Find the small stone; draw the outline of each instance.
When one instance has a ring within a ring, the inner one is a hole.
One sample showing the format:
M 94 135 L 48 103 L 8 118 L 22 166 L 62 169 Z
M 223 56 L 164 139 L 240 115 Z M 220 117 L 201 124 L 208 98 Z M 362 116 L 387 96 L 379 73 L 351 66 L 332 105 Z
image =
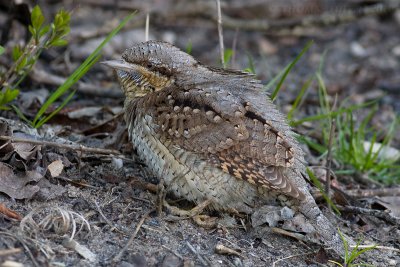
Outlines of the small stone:
M 356 42 L 352 42 L 350 48 L 351 51 L 354 56 L 359 57 L 364 57 L 368 56 L 368 52 L 367 51 L 360 43 Z
M 123 166 L 123 160 L 120 158 L 112 157 L 112 164 L 115 169 L 121 169 Z
M 141 254 L 130 254 L 125 258 L 127 258 L 126 261 L 130 263 L 134 267 L 146 267 L 148 266 L 147 261 L 145 256 Z
M 164 258 L 160 266 L 163 267 L 175 267 L 182 266 L 183 264 L 182 260 L 178 258 L 178 257 L 173 254 L 167 254 Z
M 400 56 L 400 45 L 398 45 L 392 48 L 392 53 L 396 56 Z

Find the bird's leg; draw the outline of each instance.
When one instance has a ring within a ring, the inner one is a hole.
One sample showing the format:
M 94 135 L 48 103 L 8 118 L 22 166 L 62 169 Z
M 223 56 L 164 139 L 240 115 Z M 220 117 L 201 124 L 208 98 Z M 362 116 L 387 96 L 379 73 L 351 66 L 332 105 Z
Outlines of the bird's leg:
M 165 207 L 173 216 L 169 216 L 168 220 L 169 219 L 173 221 L 184 219 L 192 218 L 194 222 L 200 226 L 207 228 L 213 228 L 216 224 L 216 217 L 211 217 L 207 215 L 202 215 L 201 213 L 207 206 L 211 204 L 211 200 L 206 200 L 202 202 L 190 210 L 184 210 L 179 208 L 175 206 L 170 205 L 165 199 L 166 193 L 169 189 L 164 187 L 164 183 L 161 183 L 163 180 L 162 178 L 160 181 L 160 189 L 162 190 L 163 194 L 159 194 L 158 198 L 159 208 Z M 181 178 L 187 174 L 187 172 L 175 176 L 169 184 L 174 184 L 177 180 Z M 163 174 L 167 168 L 164 167 Z
M 199 215 L 211 202 L 210 200 L 206 200 L 200 203 L 200 204 L 189 210 L 187 210 L 181 209 L 175 206 L 170 205 L 169 203 L 165 201 L 164 203 L 164 207 L 171 213 L 174 215 L 182 217 L 186 217 L 190 218 Z
M 157 205 L 156 209 L 157 211 L 157 215 L 160 216 L 162 215 L 162 211 L 164 206 L 166 202 L 165 199 L 167 191 L 164 178 L 167 171 L 168 167 L 166 164 L 163 168 L 162 173 L 160 178 L 159 183 L 157 187 Z
M 161 216 L 163 207 L 166 202 L 165 200 L 166 192 L 164 184 L 164 179 L 162 178 L 161 177 L 158 185 L 157 188 L 157 203 L 156 208 L 158 217 L 159 216 Z
M 179 216 L 179 218 L 173 217 L 175 216 L 171 216 L 168 218 L 174 221 L 184 219 L 192 218 L 195 223 L 200 226 L 206 228 L 212 228 L 216 226 L 216 217 L 211 217 L 207 215 L 201 213 L 205 208 L 211 204 L 211 200 L 205 200 L 193 208 L 189 210 L 184 210 L 177 207 L 171 205 L 165 201 L 164 203 L 164 207 L 172 214 L 176 216 Z

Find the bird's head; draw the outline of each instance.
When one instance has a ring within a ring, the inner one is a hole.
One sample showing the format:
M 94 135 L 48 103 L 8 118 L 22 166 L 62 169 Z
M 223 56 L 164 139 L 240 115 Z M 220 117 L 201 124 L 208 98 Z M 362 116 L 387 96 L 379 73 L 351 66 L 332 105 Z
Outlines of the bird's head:
M 126 96 L 139 97 L 144 96 L 149 93 L 160 90 L 172 84 L 180 77 L 185 77 L 192 68 L 199 63 L 191 56 L 172 45 L 168 43 L 159 41 L 148 41 L 135 45 L 124 52 L 121 60 L 114 60 L 102 62 L 106 65 L 115 69 Z

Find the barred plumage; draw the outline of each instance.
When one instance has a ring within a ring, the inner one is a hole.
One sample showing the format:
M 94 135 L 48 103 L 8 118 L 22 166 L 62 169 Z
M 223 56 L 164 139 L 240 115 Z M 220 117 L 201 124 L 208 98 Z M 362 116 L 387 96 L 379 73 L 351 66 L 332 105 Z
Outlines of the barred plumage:
M 135 45 L 123 54 L 123 60 L 106 62 L 110 66 L 116 68 L 126 97 L 125 104 L 125 115 L 130 136 L 139 156 L 158 177 L 162 177 L 172 192 L 197 203 L 211 199 L 211 207 L 218 210 L 234 209 L 245 212 L 250 212 L 262 204 L 264 200 L 284 195 L 290 199 L 291 208 L 305 216 L 315 228 L 324 243 L 332 247 L 338 252 L 343 252 L 342 243 L 334 228 L 320 211 L 309 191 L 309 187 L 304 178 L 306 177 L 303 153 L 284 117 L 261 89 L 261 83 L 252 75 L 237 71 L 220 69 L 204 66 L 189 55 L 167 43 L 156 41 L 151 41 Z M 136 77 L 129 80 L 125 77 Z

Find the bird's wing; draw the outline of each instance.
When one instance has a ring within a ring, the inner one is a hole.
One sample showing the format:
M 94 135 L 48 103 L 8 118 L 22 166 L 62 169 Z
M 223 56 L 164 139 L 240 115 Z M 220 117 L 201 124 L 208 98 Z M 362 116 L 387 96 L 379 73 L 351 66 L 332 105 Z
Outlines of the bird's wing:
M 275 128 L 272 122 L 268 122 L 249 108 L 249 103 L 241 103 L 235 97 L 221 90 L 220 94 L 225 95 L 214 96 L 201 90 L 191 89 L 190 94 L 184 91 L 173 90 L 158 93 L 151 97 L 156 98 L 154 107 L 149 111 L 155 123 L 154 131 L 164 139 L 170 140 L 174 144 L 193 152 L 198 153 L 218 167 L 237 178 L 245 180 L 255 185 L 278 190 L 296 198 L 303 199 L 303 195 L 285 174 L 285 168 L 293 166 L 295 152 L 282 133 Z M 213 97 L 220 98 L 217 102 Z

